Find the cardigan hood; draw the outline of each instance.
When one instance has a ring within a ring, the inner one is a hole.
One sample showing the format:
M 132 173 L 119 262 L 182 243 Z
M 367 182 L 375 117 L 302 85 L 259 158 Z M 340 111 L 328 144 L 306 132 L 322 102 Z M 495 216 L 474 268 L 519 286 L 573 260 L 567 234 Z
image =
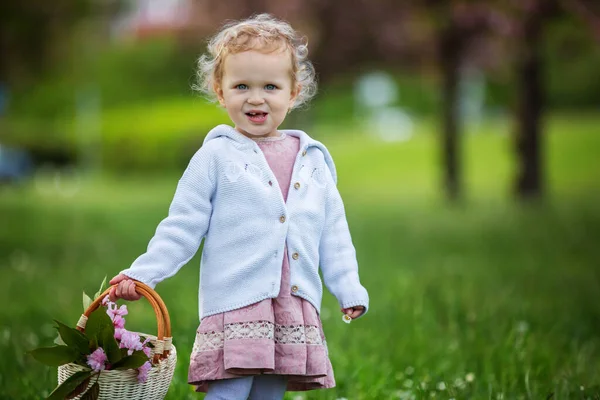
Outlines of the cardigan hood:
M 305 151 L 311 147 L 316 147 L 322 152 L 326 163 L 332 175 L 334 181 L 337 185 L 337 175 L 335 165 L 331 155 L 326 147 L 320 142 L 312 138 L 307 134 L 300 130 L 280 130 L 280 132 L 299 138 L 300 142 L 300 151 Z M 234 141 L 243 146 L 253 147 L 256 146 L 255 142 L 241 133 L 231 126 L 225 124 L 221 124 L 212 129 L 205 137 L 203 144 L 205 144 L 209 141 L 219 137 L 225 137 Z

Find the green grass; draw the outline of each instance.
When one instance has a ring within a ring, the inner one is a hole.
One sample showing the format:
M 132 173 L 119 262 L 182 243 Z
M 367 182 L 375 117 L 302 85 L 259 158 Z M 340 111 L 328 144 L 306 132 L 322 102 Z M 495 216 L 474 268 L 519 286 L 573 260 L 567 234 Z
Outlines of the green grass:
M 346 203 L 348 218 L 360 264 L 361 278 L 371 295 L 371 310 L 367 316 L 349 325 L 342 323 L 335 299 L 327 292 L 321 312 L 337 382 L 336 389 L 288 394 L 287 399 L 389 399 L 408 398 L 465 399 L 544 399 L 552 392 L 555 399 L 578 398 L 582 386 L 590 396 L 600 391 L 600 302 L 599 240 L 600 236 L 600 136 L 597 132 L 598 116 L 555 116 L 548 121 L 549 133 L 545 146 L 548 197 L 542 204 L 519 205 L 512 201 L 510 188 L 513 166 L 509 123 L 490 121 L 464 137 L 465 202 L 447 207 L 439 190 L 438 145 L 431 121 L 418 126 L 419 135 L 409 142 L 386 145 L 366 138 L 351 128 L 335 135 L 325 128 L 311 133 L 329 146 L 339 170 L 339 186 Z M 52 318 L 75 325 L 81 311 L 81 290 L 93 293 L 105 274 L 111 277 L 143 252 L 159 220 L 165 216 L 178 176 L 166 172 L 164 176 L 128 177 L 83 177 L 79 182 L 63 178 L 57 190 L 51 175 L 39 177 L 35 184 L 0 190 L 0 294 L 2 326 L 0 330 L 0 398 L 36 399 L 56 386 L 56 370 L 42 366 L 23 354 L 26 349 L 53 343 Z M 168 399 L 203 398 L 186 384 L 188 362 L 196 326 L 199 253 L 180 273 L 156 287 L 170 309 L 179 360 Z M 153 315 L 147 303 L 130 303 L 129 328 L 151 333 L 155 330 Z

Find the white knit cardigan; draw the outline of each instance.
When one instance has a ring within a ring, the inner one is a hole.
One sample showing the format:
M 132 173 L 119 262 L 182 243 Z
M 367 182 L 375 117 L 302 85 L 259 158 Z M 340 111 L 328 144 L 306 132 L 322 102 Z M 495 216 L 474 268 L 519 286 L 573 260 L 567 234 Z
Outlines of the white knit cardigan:
M 205 239 L 201 260 L 199 298 L 199 318 L 243 307 L 267 298 L 275 298 L 279 294 L 284 247 L 287 242 L 291 275 L 291 293 L 307 300 L 320 312 L 323 291 L 319 266 L 326 286 L 344 308 L 362 305 L 368 309 L 369 295 L 359 280 L 355 249 L 352 243 L 342 200 L 337 189 L 337 177 L 333 160 L 324 145 L 298 130 L 282 131 L 300 139 L 300 149 L 295 160 L 287 202 L 283 198 L 275 177 L 257 143 L 228 125 L 219 125 L 208 133 L 201 148 L 196 152 L 179 181 L 167 217 L 160 222 L 146 252 L 137 258 L 130 267 L 120 272 L 154 288 L 156 284 L 173 275 L 195 255 L 204 237 Z

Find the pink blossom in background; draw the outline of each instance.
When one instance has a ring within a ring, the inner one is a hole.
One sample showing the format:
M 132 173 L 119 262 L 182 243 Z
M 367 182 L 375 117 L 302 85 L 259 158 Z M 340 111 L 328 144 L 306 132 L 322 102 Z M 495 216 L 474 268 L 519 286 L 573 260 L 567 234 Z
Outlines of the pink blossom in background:
M 150 371 L 152 367 L 151 363 L 147 360 L 142 366 L 137 369 L 138 373 L 137 378 L 139 383 L 143 383 L 146 382 L 148 376 L 148 372 Z
M 102 348 L 98 348 L 91 354 L 87 356 L 87 363 L 92 369 L 96 371 L 100 371 L 105 369 L 105 364 L 107 360 L 107 356 Z
M 139 335 L 136 333 L 124 330 L 121 334 L 121 337 L 119 347 L 128 349 L 128 355 L 132 355 L 133 351 L 142 350 L 142 344 Z

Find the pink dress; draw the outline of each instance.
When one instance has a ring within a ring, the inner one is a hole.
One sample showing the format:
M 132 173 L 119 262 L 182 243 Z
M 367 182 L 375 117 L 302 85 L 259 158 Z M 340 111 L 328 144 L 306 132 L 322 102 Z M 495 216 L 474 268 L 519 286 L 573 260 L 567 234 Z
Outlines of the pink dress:
M 278 374 L 288 376 L 287 391 L 301 391 L 335 387 L 335 380 L 318 311 L 306 299 L 291 295 L 290 266 L 286 247 L 284 251 L 280 292 L 276 298 L 263 300 L 242 308 L 201 318 L 190 359 L 188 383 L 195 386 L 197 392 L 206 392 L 211 381 L 260 374 Z M 279 186 L 286 202 L 294 163 L 299 149 L 299 138 L 283 134 L 279 137 L 255 139 L 263 152 L 269 165 L 277 179 Z

